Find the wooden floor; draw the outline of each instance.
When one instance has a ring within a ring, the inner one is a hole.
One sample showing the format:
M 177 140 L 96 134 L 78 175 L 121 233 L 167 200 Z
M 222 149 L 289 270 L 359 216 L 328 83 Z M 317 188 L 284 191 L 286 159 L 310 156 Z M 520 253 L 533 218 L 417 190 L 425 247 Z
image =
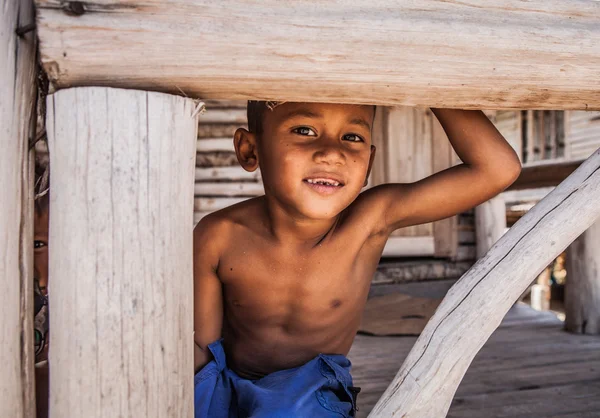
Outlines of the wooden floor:
M 562 330 L 562 323 L 552 313 L 535 311 L 522 304 L 514 307 L 474 360 L 459 388 L 447 416 L 454 418 L 491 418 L 495 417 L 544 418 L 600 418 L 600 337 L 573 335 Z M 415 341 L 416 337 L 377 337 L 358 335 L 349 356 L 353 364 L 354 385 L 363 387 L 358 399 L 359 417 L 366 417 L 397 371 Z

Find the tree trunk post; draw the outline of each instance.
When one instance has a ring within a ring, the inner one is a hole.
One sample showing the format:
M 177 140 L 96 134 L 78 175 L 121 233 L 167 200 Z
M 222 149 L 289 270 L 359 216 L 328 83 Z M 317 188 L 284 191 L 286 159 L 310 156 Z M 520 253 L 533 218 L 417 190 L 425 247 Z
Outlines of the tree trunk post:
M 504 233 L 507 225 L 506 218 L 506 209 L 503 197 L 499 195 L 483 203 L 475 208 L 476 236 L 476 243 L 477 259 L 483 257 L 494 244 Z
M 596 204 L 600 196 L 600 150 L 598 150 L 552 192 L 517 222 L 450 290 L 423 331 L 394 379 L 371 412 L 370 417 L 401 417 L 406 418 L 445 417 L 457 388 L 474 357 L 500 323 L 512 305 L 541 271 L 584 231 L 600 218 L 600 205 Z
M 48 118 L 47 125 L 52 173 L 52 185 L 49 240 L 53 243 L 49 259 L 51 321 L 50 378 L 50 416 L 54 418 L 73 417 L 193 417 L 193 318 L 192 219 L 195 149 L 197 125 L 193 100 L 167 94 L 97 87 L 85 87 L 60 91 L 48 97 Z
M 565 308 L 566 312 L 565 327 L 567 331 L 580 334 L 600 335 L 600 222 L 596 222 L 577 239 L 571 245 L 567 251 L 567 279 L 565 285 Z
M 0 367 L 1 371 L 0 386 L 0 417 L 28 418 L 35 416 L 34 377 L 33 309 L 33 153 L 29 151 L 29 141 L 35 134 L 36 72 L 36 32 L 23 30 L 34 22 L 33 2 L 25 0 L 3 1 L 0 10 L 0 91 L 0 188 L 2 195 L 0 206 L 0 277 L 3 283 L 0 293 Z

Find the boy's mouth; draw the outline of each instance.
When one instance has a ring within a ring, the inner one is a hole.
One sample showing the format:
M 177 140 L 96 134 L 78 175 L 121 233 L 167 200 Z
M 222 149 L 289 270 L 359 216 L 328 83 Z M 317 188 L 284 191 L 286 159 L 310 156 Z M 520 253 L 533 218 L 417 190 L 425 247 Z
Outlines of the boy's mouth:
M 330 177 L 312 177 L 302 180 L 305 184 L 315 191 L 321 194 L 331 194 L 342 188 L 344 185 L 341 181 Z

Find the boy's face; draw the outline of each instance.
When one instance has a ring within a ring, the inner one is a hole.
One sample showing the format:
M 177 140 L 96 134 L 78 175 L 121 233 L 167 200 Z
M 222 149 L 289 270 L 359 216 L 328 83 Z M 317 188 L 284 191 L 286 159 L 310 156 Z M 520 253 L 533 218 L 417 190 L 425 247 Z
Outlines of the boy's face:
M 366 182 L 375 148 L 371 146 L 371 129 L 374 117 L 374 106 L 304 103 L 285 103 L 265 112 L 263 120 L 263 132 L 260 138 L 244 130 L 236 133 L 236 147 L 240 161 L 246 170 L 253 170 L 259 164 L 267 196 L 275 199 L 287 210 L 300 216 L 315 219 L 325 219 L 334 217 L 353 202 Z M 252 146 L 255 160 L 246 158 Z

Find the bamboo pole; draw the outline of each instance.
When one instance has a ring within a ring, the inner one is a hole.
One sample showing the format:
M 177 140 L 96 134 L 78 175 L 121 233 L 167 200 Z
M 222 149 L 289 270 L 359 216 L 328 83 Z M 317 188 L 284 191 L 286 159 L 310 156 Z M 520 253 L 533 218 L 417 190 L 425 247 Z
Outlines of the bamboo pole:
M 446 415 L 456 390 L 473 358 L 499 324 L 512 305 L 543 269 L 574 240 L 600 217 L 600 207 L 597 203 L 600 198 L 600 150 L 598 150 L 570 176 L 515 224 L 451 289 L 422 333 L 396 376 L 371 412 L 370 417 L 400 417 L 407 418 L 442 417 Z
M 50 352 L 50 415 L 54 418 L 83 417 L 193 417 L 193 331 L 192 218 L 195 152 L 197 124 L 192 100 L 160 93 L 92 87 L 63 90 L 48 97 L 48 130 L 52 175 L 52 185 L 49 240 L 53 243 L 48 263 L 52 287 L 50 294 L 52 340 Z
M 1 371 L 0 386 L 0 417 L 33 417 L 35 412 L 33 365 L 34 361 L 33 340 L 33 155 L 29 150 L 29 140 L 34 135 L 36 87 L 36 38 L 34 32 L 26 32 L 27 27 L 34 22 L 33 3 L 26 0 L 2 2 L 0 9 L 0 90 L 0 188 L 2 195 L 0 206 L 0 277 L 2 284 L 0 295 L 0 367 Z
M 241 99 L 256 98 L 293 101 L 310 101 L 488 109 L 514 108 L 519 109 L 600 109 L 600 2 L 592 0 L 506 0 L 466 1 L 413 0 L 409 1 L 373 0 L 366 3 L 355 0 L 322 1 L 172 0 L 67 2 L 62 0 L 38 0 L 42 60 L 51 80 L 58 88 L 87 85 L 105 85 L 180 93 L 180 89 L 191 97 Z

